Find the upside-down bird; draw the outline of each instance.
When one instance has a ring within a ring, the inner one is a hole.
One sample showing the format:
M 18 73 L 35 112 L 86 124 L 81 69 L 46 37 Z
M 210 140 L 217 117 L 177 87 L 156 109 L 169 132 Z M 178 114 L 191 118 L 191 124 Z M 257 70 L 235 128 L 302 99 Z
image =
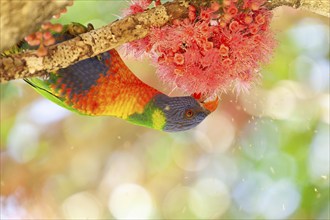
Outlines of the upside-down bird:
M 85 115 L 96 116 L 115 116 L 135 124 L 169 132 L 183 131 L 194 127 L 204 120 L 210 113 L 216 109 L 218 103 L 218 99 L 208 102 L 202 102 L 192 96 L 170 97 L 146 84 L 136 77 L 132 72 L 125 64 L 115 49 L 113 49 L 96 56 L 76 63 L 66 68 L 50 73 L 47 79 L 35 78 L 25 79 L 25 81 L 35 88 L 40 94 L 61 106 L 72 111 Z M 72 31 L 80 28 L 84 29 L 84 26 L 76 23 L 72 23 L 66 27 L 64 32 L 56 38 L 58 43 L 73 36 Z

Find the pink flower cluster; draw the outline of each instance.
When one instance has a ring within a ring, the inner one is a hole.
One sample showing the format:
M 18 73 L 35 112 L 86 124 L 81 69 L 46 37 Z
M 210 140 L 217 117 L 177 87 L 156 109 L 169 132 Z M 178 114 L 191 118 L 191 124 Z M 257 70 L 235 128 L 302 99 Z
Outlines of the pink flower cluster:
M 122 14 L 124 16 L 125 16 L 142 12 L 146 9 L 147 9 L 150 4 L 151 4 L 152 0 L 132 0 L 130 4 L 129 8 L 125 9 L 124 10 Z
M 40 30 L 27 36 L 24 38 L 27 43 L 31 46 L 39 46 L 37 50 L 36 49 L 36 54 L 41 57 L 47 55 L 48 51 L 48 47 L 54 44 L 55 44 L 55 39 L 52 33 L 60 33 L 64 27 L 60 24 L 53 24 L 49 22 L 44 22 L 41 26 Z
M 210 8 L 198 10 L 192 6 L 189 7 L 188 18 L 181 21 L 175 20 L 172 25 L 168 25 L 161 28 L 153 28 L 149 35 L 143 39 L 132 42 L 126 46 L 127 52 L 139 56 L 145 54 L 149 55 L 153 60 L 157 68 L 157 72 L 162 80 L 168 84 L 178 88 L 190 94 L 195 93 L 200 93 L 207 96 L 223 92 L 233 87 L 238 92 L 243 91 L 247 91 L 259 76 L 260 65 L 269 61 L 270 57 L 275 46 L 274 34 L 270 29 L 270 21 L 273 14 L 263 6 L 266 0 L 223 0 L 221 5 L 217 3 L 213 3 Z M 135 11 L 131 9 L 131 13 L 140 12 L 143 8 Z

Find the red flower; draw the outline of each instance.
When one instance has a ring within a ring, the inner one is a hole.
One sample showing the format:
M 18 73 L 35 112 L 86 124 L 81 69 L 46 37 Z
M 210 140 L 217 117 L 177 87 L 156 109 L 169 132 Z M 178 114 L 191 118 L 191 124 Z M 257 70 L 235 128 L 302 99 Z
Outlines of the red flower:
M 189 19 L 192 21 L 196 19 L 196 12 L 192 11 L 189 11 L 188 14 Z
M 188 10 L 191 11 L 196 12 L 196 8 L 192 5 L 189 5 Z
M 255 34 L 258 33 L 259 29 L 259 26 L 258 25 L 253 23 L 253 25 L 252 23 L 249 27 L 249 30 L 251 34 Z
M 202 10 L 200 14 L 200 18 L 205 21 L 210 21 L 211 15 L 210 16 L 210 11 Z
M 213 48 L 213 43 L 209 41 L 208 41 L 204 43 L 203 48 L 205 50 L 209 50 Z
M 226 46 L 222 44 L 220 46 L 219 52 L 220 50 L 220 55 L 223 56 L 228 56 L 229 50 L 230 49 Z
M 254 42 L 254 43 L 258 44 L 258 43 L 262 42 L 262 38 L 259 34 L 255 34 L 255 36 L 254 34 L 252 38 Z
M 190 5 L 188 9 L 188 16 L 191 21 L 195 20 L 196 18 L 196 8 L 194 6 Z
M 182 69 L 178 68 L 177 68 L 175 69 L 174 70 L 174 74 L 178 76 L 183 76 L 184 75 L 184 71 Z
M 226 66 L 230 66 L 233 62 L 230 58 L 227 58 L 223 60 L 223 64 Z
M 242 5 L 241 1 L 231 0 L 224 0 L 220 6 L 218 3 L 212 5 L 210 9 L 203 9 L 199 10 L 192 6 L 189 7 L 189 18 L 180 21 L 178 20 L 173 21 L 173 25 L 169 25 L 159 28 L 153 28 L 148 36 L 143 39 L 129 43 L 127 47 L 127 51 L 134 54 L 141 54 L 150 56 L 154 62 L 161 80 L 174 88 L 180 89 L 189 94 L 196 92 L 206 96 L 233 88 L 238 92 L 247 91 L 259 76 L 258 73 L 261 64 L 269 61 L 272 52 L 275 45 L 273 34 L 269 29 L 269 25 L 272 13 L 262 6 L 266 0 L 244 0 Z M 215 11 L 223 11 L 226 13 L 221 16 Z
M 179 26 L 181 23 L 182 22 L 178 19 L 174 19 L 172 23 L 174 24 L 172 25 Z
M 220 6 L 221 5 L 217 2 L 212 2 L 211 7 L 210 5 L 210 9 L 213 11 L 215 11 L 219 10 Z
M 232 32 L 236 32 L 240 30 L 240 25 L 237 21 L 233 21 L 229 24 L 229 28 Z
M 265 22 L 265 16 L 261 14 L 258 14 L 255 18 L 256 23 L 260 25 L 264 24 Z
M 248 8 L 254 11 L 256 11 L 260 9 L 261 5 L 262 5 L 267 1 L 263 0 L 244 0 L 244 2 L 243 9 L 247 9 Z
M 183 65 L 184 63 L 184 56 L 182 54 L 176 53 L 175 52 L 174 58 L 174 62 L 178 65 Z
M 244 22 L 245 24 L 249 24 L 253 22 L 253 18 L 249 15 L 246 15 L 244 18 Z
M 236 5 L 231 5 L 226 11 L 226 13 L 230 14 L 232 17 L 236 15 L 238 13 L 238 9 L 234 6 Z
M 151 4 L 151 0 L 133 0 L 132 3 L 129 8 L 124 10 L 122 14 L 123 14 L 123 16 L 131 15 L 132 14 L 136 14 L 140 12 L 142 12 L 146 9 L 147 9 L 150 4 Z

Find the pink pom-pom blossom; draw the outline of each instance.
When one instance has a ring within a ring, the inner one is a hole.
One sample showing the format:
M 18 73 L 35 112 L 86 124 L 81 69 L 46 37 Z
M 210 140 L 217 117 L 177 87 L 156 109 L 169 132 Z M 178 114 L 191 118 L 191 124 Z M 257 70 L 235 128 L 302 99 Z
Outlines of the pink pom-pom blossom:
M 170 25 L 152 29 L 147 37 L 127 44 L 126 51 L 136 56 L 147 55 L 151 57 L 157 69 L 157 73 L 162 81 L 189 94 L 200 93 L 207 97 L 234 88 L 237 92 L 248 91 L 251 86 L 259 76 L 260 65 L 269 61 L 273 50 L 275 46 L 274 34 L 270 29 L 270 21 L 272 17 L 272 13 L 263 6 L 266 0 L 224 0 L 221 5 L 215 2 L 208 8 L 198 10 L 193 6 L 189 6 L 188 18 L 180 21 L 176 20 Z M 127 12 L 131 15 L 147 8 L 151 2 L 147 0 L 135 0 Z

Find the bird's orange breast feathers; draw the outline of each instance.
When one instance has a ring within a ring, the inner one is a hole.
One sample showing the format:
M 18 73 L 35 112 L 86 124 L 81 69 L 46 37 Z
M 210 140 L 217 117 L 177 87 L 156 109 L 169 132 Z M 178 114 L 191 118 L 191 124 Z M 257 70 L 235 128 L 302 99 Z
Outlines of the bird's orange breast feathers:
M 94 58 L 94 62 L 101 62 L 104 67 L 100 72 L 95 74 L 90 68 L 93 68 L 93 64 L 91 61 L 87 66 L 85 72 L 94 75 L 79 76 L 80 83 L 75 82 L 77 81 L 73 74 L 84 74 L 82 61 L 74 65 L 78 65 L 79 65 L 79 69 L 72 66 L 58 73 L 61 75 L 54 84 L 53 88 L 53 92 L 58 95 L 62 95 L 65 94 L 68 98 L 66 102 L 81 113 L 91 115 L 110 115 L 119 117 L 125 119 L 130 115 L 137 113 L 142 113 L 146 105 L 155 95 L 160 93 L 160 92 L 144 83 L 133 74 L 124 63 L 116 50 L 111 50 L 103 54 L 103 57 L 99 58 Z M 84 82 L 85 80 L 93 81 L 93 83 L 88 82 Z M 96 74 L 98 78 L 94 78 Z

